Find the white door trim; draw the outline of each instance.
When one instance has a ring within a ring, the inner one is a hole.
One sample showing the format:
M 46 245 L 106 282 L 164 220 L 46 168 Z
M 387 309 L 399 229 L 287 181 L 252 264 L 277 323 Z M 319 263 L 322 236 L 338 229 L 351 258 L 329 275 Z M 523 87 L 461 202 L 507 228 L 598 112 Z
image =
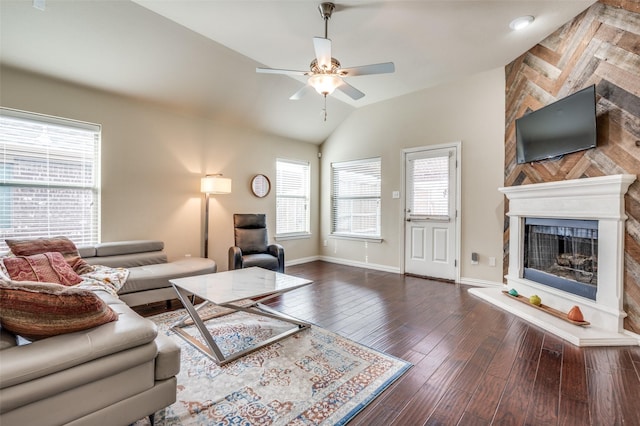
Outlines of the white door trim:
M 399 205 L 399 217 L 401 218 L 399 225 L 399 231 L 402 236 L 399 253 L 399 257 L 400 273 L 405 274 L 405 257 L 406 235 L 405 207 L 406 199 L 406 155 L 414 152 L 426 151 L 452 148 L 456 150 L 457 167 L 456 168 L 456 193 L 455 208 L 457 213 L 455 217 L 456 235 L 456 253 L 455 282 L 460 284 L 461 278 L 461 220 L 462 216 L 461 205 L 461 198 L 462 152 L 462 141 L 456 141 L 449 143 L 423 146 L 403 149 L 400 157 L 402 175 L 401 178 L 401 197 Z

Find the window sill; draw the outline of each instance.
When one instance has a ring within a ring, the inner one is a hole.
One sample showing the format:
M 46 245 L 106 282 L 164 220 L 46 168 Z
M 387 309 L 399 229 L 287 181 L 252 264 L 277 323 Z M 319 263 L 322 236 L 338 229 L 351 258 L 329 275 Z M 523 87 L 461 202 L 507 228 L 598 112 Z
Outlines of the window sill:
M 342 239 L 346 240 L 359 241 L 377 243 L 381 243 L 384 241 L 382 237 L 374 237 L 360 236 L 346 235 L 336 234 L 332 234 L 328 237 L 334 239 Z
M 298 234 L 280 235 L 276 235 L 275 238 L 276 241 L 297 240 L 295 239 L 310 239 L 312 234 L 308 233 L 304 233 L 302 234 Z

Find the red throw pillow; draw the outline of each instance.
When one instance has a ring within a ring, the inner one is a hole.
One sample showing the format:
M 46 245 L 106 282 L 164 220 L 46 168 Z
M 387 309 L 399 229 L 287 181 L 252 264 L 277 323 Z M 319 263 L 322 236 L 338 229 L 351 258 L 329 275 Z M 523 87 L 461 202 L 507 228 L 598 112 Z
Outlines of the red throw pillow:
M 6 282 L 0 281 L 0 320 L 3 328 L 12 333 L 33 340 L 89 329 L 118 319 L 118 315 L 101 299 L 93 291 L 49 283 L 25 282 Z
M 52 252 L 28 256 L 8 257 L 3 260 L 6 269 L 11 279 L 17 281 L 29 281 L 46 282 L 67 285 L 74 285 L 82 282 L 82 278 L 75 273 L 65 260 L 62 254 L 57 252 Z
M 17 256 L 30 256 L 50 252 L 58 252 L 62 254 L 67 262 L 77 274 L 91 273 L 94 269 L 81 258 L 75 245 L 72 241 L 65 237 L 59 237 L 27 239 L 7 239 L 5 241 L 12 253 Z

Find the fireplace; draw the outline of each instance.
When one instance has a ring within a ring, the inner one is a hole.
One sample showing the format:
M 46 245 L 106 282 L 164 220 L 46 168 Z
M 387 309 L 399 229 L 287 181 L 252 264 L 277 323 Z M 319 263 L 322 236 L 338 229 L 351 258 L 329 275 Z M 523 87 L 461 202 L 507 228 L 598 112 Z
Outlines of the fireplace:
M 597 285 L 598 237 L 598 221 L 590 220 L 550 219 L 544 218 L 525 218 L 523 261 L 523 277 L 529 280 L 596 301 Z
M 625 194 L 630 186 L 636 179 L 636 175 L 615 175 L 500 188 L 509 200 L 509 261 L 505 287 L 498 288 L 478 288 L 468 290 L 473 294 L 515 314 L 526 320 L 579 346 L 638 345 L 638 338 L 624 330 L 623 321 L 626 315 L 623 309 L 624 280 Z M 585 318 L 591 325 L 587 327 L 577 326 L 531 307 L 503 294 L 506 289 L 513 289 L 523 296 L 539 295 L 545 305 L 566 313 L 574 306 L 579 306 Z

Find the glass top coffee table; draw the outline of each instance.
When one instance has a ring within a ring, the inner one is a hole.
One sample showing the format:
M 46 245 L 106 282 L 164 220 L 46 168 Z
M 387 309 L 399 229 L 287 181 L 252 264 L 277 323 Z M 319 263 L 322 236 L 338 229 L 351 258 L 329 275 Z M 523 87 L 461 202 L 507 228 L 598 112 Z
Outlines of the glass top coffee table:
M 183 317 L 172 326 L 172 330 L 197 348 L 219 365 L 232 361 L 260 348 L 278 341 L 309 327 L 310 324 L 274 310 L 260 303 L 286 292 L 312 283 L 312 281 L 257 267 L 169 280 L 175 289 L 188 314 Z M 231 309 L 230 313 L 241 311 L 276 319 L 293 324 L 292 328 L 251 347 L 225 356 L 206 327 L 198 311 L 210 304 L 213 304 Z M 204 345 L 193 336 L 183 329 L 187 325 L 190 318 L 207 345 Z M 191 301 L 192 294 L 205 301 L 196 308 Z M 255 302 L 247 306 L 240 306 L 235 303 L 251 298 Z

